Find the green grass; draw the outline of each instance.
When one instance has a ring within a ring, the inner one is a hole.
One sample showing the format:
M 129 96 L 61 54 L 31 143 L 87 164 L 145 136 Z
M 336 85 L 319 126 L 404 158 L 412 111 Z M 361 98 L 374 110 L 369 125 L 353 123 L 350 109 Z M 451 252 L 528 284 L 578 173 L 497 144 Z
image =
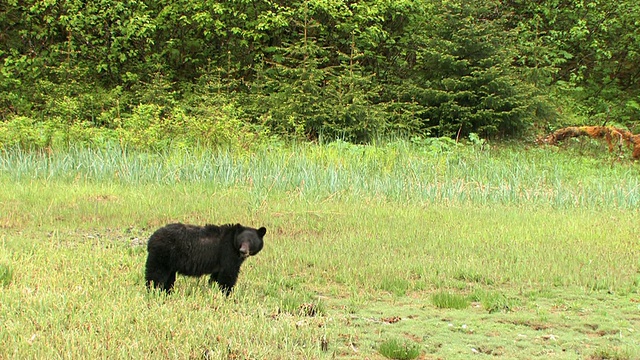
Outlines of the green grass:
M 391 359 L 404 360 L 409 360 L 417 358 L 420 354 L 419 346 L 415 344 L 411 344 L 406 341 L 399 340 L 394 338 L 394 339 L 387 340 L 380 344 L 378 352 L 387 358 Z
M 467 147 L 440 152 L 427 151 L 407 142 L 381 146 L 324 145 L 271 146 L 252 153 L 202 150 L 178 153 L 152 154 L 78 148 L 46 154 L 9 150 L 0 155 L 0 264 L 10 272 L 0 287 L 0 359 L 72 358 L 355 359 L 382 359 L 380 345 L 391 338 L 420 348 L 420 358 L 464 359 L 477 355 L 509 359 L 554 358 L 564 359 L 637 358 L 640 354 L 637 335 L 640 330 L 640 249 L 638 245 L 638 164 L 612 161 L 608 154 L 584 158 L 572 150 L 494 148 L 486 152 Z M 262 253 L 245 261 L 235 293 L 227 299 L 203 279 L 178 277 L 172 296 L 146 292 L 144 285 L 145 241 L 155 229 L 172 220 L 199 224 L 236 222 L 268 228 Z M 461 309 L 438 306 L 432 299 L 440 294 L 458 294 L 470 303 Z
M 468 297 L 462 295 L 449 292 L 444 292 L 443 291 L 432 294 L 431 298 L 433 303 L 437 308 L 446 309 L 465 309 L 470 305 L 470 301 Z
M 514 299 L 508 297 L 500 292 L 493 291 L 477 290 L 471 296 L 474 300 L 479 301 L 484 309 L 491 313 L 502 311 L 509 311 L 514 308 L 518 305 L 518 301 Z
M 590 359 L 593 360 L 630 360 L 636 357 L 624 349 L 620 349 L 612 346 L 607 346 L 597 349 L 593 354 Z
M 13 273 L 11 269 L 11 268 L 4 264 L 0 264 L 0 287 L 3 287 L 8 285 L 12 281 L 12 277 Z

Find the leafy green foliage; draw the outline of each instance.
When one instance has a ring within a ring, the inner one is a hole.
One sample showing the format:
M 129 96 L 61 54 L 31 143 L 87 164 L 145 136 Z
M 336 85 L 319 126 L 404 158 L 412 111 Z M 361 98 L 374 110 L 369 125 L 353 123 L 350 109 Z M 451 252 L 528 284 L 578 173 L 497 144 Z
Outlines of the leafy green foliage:
M 126 122 L 149 121 L 162 123 L 147 131 L 149 136 L 173 122 L 177 113 L 196 118 L 199 125 L 212 120 L 215 129 L 219 120 L 199 117 L 227 105 L 237 110 L 233 118 L 244 126 L 257 125 L 275 134 L 301 139 L 342 139 L 360 144 L 391 134 L 463 138 L 472 132 L 484 137 L 522 134 L 536 122 L 574 121 L 573 116 L 633 124 L 640 113 L 637 74 L 640 6 L 628 0 L 617 2 L 565 0 L 543 2 L 435 0 L 417 2 L 404 0 L 253 2 L 243 0 L 195 2 L 190 0 L 168 1 L 127 0 L 71 1 L 28 0 L 7 2 L 0 15 L 3 26 L 0 38 L 0 118 L 26 117 L 35 123 L 48 122 L 116 129 Z M 143 144 L 152 142 L 135 136 L 129 140 Z
M 154 104 L 142 104 L 133 108 L 131 113 L 115 120 L 113 124 L 114 128 L 98 127 L 88 121 L 69 124 L 57 116 L 46 122 L 40 122 L 28 117 L 16 116 L 0 124 L 0 148 L 20 147 L 26 149 L 58 149 L 81 145 L 89 145 L 99 148 L 119 147 L 132 149 L 160 151 L 173 148 L 182 149 L 202 145 L 221 148 L 229 147 L 238 148 L 251 148 L 257 145 L 256 139 L 262 134 L 266 134 L 265 130 L 257 126 L 251 126 L 239 120 L 236 116 L 236 110 L 231 104 L 218 109 L 199 110 L 210 116 L 206 118 L 189 115 L 180 106 L 164 112 L 163 107 Z
M 444 4 L 373 0 L 359 3 L 314 1 L 283 4 L 257 1 L 250 5 L 243 1 L 194 3 L 190 1 L 162 2 L 103 0 L 89 4 L 77 1 L 55 3 L 39 0 L 10 2 L 2 16 L 12 27 L 0 40 L 0 85 L 3 116 L 24 116 L 35 119 L 57 118 L 69 124 L 89 122 L 99 127 L 116 128 L 123 122 L 171 122 L 172 114 L 181 111 L 187 116 L 195 115 L 202 106 L 187 106 L 195 97 L 214 97 L 241 110 L 238 120 L 265 126 L 277 133 L 300 138 L 344 139 L 362 143 L 391 132 L 452 135 L 462 124 L 465 132 L 475 131 L 485 135 L 501 132 L 517 132 L 521 127 L 516 117 L 522 113 L 519 97 L 526 96 L 515 85 L 518 81 L 505 72 L 504 56 L 491 60 L 496 53 L 507 54 L 513 48 L 508 46 L 498 52 L 496 47 L 501 25 L 492 18 L 468 22 L 478 12 L 470 6 L 446 5 L 448 12 L 441 14 L 439 10 Z M 476 38 L 489 38 L 477 61 L 460 52 Z M 452 29 L 458 26 L 464 30 L 452 34 Z M 208 79 L 204 90 L 201 79 Z
M 579 102 L 584 109 L 571 105 L 565 105 L 569 110 L 578 111 L 587 116 L 597 120 L 598 124 L 610 121 L 621 121 L 626 124 L 637 124 L 640 113 L 637 107 L 640 85 L 638 81 L 637 64 L 640 60 L 640 30 L 637 24 L 640 17 L 640 5 L 634 1 L 609 2 L 598 0 L 583 1 L 579 0 L 547 0 L 538 2 L 512 1 L 507 4 L 513 11 L 509 26 L 518 29 L 519 64 L 529 69 L 528 75 L 537 83 L 554 85 L 554 90 Z
M 430 133 L 454 137 L 474 132 L 484 135 L 519 133 L 527 124 L 530 90 L 517 76 L 511 65 L 514 50 L 512 33 L 504 30 L 502 15 L 491 2 L 450 2 L 434 3 L 437 10 L 424 15 L 432 20 L 424 24 L 417 21 L 406 30 L 412 34 L 411 52 L 404 57 L 410 60 L 394 69 L 397 77 L 389 79 L 393 86 L 388 87 L 390 99 L 397 96 L 402 103 L 419 105 L 414 116 L 420 119 L 422 129 Z

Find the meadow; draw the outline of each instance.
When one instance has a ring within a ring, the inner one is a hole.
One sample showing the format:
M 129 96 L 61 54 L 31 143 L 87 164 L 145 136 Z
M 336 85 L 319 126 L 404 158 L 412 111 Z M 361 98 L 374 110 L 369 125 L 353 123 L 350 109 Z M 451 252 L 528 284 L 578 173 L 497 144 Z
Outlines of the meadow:
M 73 359 L 78 358 L 141 359 L 469 359 L 635 359 L 640 357 L 640 226 L 640 168 L 637 163 L 602 151 L 603 145 L 588 140 L 561 147 L 471 144 L 460 146 L 444 140 L 422 141 L 400 140 L 365 146 L 336 142 L 324 145 L 267 143 L 252 149 L 177 149 L 154 153 L 112 148 L 73 147 L 49 151 L 1 150 L 0 162 L 0 359 Z M 245 261 L 235 291 L 228 299 L 203 279 L 178 277 L 174 294 L 167 296 L 146 290 L 144 283 L 145 242 L 154 229 L 173 221 L 201 224 L 235 223 L 268 229 L 263 252 Z

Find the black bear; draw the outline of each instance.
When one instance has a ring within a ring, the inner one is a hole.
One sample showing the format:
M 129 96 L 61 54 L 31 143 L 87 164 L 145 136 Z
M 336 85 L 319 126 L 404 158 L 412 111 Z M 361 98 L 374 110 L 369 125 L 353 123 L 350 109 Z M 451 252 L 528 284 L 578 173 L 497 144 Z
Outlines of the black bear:
M 155 231 L 149 239 L 147 246 L 148 254 L 145 277 L 147 287 L 151 288 L 152 284 L 170 294 L 176 278 L 176 272 L 185 275 L 198 277 L 210 273 L 210 283 L 217 282 L 223 293 L 228 296 L 236 283 L 241 265 L 246 258 L 257 254 L 263 247 L 263 238 L 266 233 L 265 226 L 258 229 L 246 227 L 239 224 L 218 226 L 214 225 L 199 226 L 179 223 L 173 223 L 165 226 Z

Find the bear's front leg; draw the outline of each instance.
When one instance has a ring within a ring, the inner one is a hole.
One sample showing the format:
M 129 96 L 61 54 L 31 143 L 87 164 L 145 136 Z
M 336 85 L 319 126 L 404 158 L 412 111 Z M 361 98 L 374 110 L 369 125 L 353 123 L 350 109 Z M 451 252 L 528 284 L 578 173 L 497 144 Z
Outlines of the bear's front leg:
M 164 284 L 164 290 L 167 294 L 171 293 L 174 284 L 176 279 L 176 273 L 175 271 L 171 273 L 168 278 Z
M 147 288 L 151 289 L 153 287 L 159 288 L 167 293 L 170 293 L 174 283 L 176 279 L 176 271 L 171 272 L 164 269 L 156 269 L 148 267 L 145 275 Z
M 219 287 L 223 293 L 227 296 L 229 296 L 231 292 L 237 281 L 239 270 L 231 269 L 227 269 L 229 270 L 224 270 L 219 273 L 216 279 L 217 284 L 218 283 Z

